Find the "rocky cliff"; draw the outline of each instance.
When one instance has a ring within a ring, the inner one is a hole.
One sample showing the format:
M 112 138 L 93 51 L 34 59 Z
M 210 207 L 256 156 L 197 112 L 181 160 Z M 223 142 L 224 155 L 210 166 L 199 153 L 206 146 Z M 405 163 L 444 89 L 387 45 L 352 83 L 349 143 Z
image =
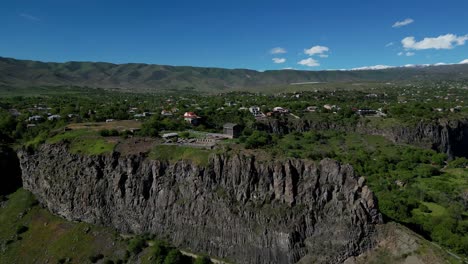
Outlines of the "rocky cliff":
M 352 131 L 363 134 L 380 135 L 396 143 L 410 144 L 422 147 L 433 149 L 442 153 L 446 153 L 450 157 L 468 157 L 468 119 L 456 120 L 421 121 L 415 124 L 409 125 L 402 124 L 385 127 L 380 127 L 367 123 L 362 120 L 356 124 L 341 124 L 338 122 L 316 122 L 305 120 L 288 120 L 264 119 L 258 128 L 265 130 L 271 133 L 283 134 L 296 131 L 301 132 L 313 130 L 323 131 L 326 130 L 334 130 L 346 132 Z
M 295 160 L 261 162 L 252 157 L 237 155 L 212 155 L 208 166 L 198 166 L 188 161 L 169 163 L 149 159 L 142 155 L 122 156 L 118 153 L 98 156 L 86 156 L 68 153 L 66 144 L 42 145 L 36 152 L 20 151 L 19 155 L 24 187 L 34 193 L 39 201 L 51 211 L 68 219 L 115 227 L 122 232 L 141 233 L 149 232 L 169 240 L 177 246 L 223 258 L 239 263 L 294 263 L 305 258 L 316 263 L 338 263 L 373 246 L 373 235 L 376 224 L 381 222 L 374 195 L 365 184 L 365 179 L 356 177 L 351 166 L 343 165 L 329 159 L 318 162 Z

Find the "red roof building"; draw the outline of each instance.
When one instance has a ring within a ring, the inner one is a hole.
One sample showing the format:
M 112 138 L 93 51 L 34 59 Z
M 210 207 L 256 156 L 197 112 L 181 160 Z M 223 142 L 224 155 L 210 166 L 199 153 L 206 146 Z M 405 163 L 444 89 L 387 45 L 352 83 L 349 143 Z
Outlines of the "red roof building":
M 185 112 L 184 117 L 185 118 L 200 118 L 193 112 Z

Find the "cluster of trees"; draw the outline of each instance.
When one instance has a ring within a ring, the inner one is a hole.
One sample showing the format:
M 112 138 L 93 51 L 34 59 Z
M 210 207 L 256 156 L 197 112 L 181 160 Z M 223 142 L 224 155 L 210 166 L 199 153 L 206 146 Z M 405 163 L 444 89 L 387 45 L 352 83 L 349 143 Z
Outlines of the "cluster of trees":
M 194 259 L 188 256 L 184 255 L 177 249 L 166 242 L 157 240 L 158 241 L 152 241 L 155 243 L 149 247 L 149 251 L 148 258 L 151 259 L 151 263 L 158 264 L 208 264 L 212 263 L 209 257 L 205 256 L 201 256 Z M 130 240 L 129 240 L 127 252 L 127 259 L 132 255 L 137 256 L 144 248 L 148 247 L 147 241 L 154 238 L 154 236 L 146 235 L 138 236 Z

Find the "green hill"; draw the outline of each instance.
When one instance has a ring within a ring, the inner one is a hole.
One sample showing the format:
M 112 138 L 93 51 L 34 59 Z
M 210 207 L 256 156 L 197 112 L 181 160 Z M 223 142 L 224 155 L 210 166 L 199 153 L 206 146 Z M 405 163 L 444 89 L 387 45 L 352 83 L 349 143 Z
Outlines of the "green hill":
M 307 71 L 285 70 L 258 72 L 254 70 L 244 69 L 230 69 L 140 64 L 116 64 L 97 62 L 82 62 L 48 63 L 35 61 L 21 60 L 0 57 L 0 85 L 17 87 L 34 86 L 59 86 L 68 85 L 107 88 L 117 88 L 126 90 L 159 92 L 166 91 L 190 91 L 207 92 L 230 91 L 238 89 L 260 87 L 284 85 L 301 82 L 346 82 L 369 81 L 401 81 L 424 80 L 451 80 L 468 79 L 468 64 L 462 65 L 452 65 L 420 67 L 393 68 L 382 70 L 339 71 Z

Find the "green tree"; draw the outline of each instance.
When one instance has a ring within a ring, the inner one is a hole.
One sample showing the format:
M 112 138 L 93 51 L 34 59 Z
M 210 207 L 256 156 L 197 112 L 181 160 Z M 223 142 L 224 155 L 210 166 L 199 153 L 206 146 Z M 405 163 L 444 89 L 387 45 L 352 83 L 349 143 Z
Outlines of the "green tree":
M 272 142 L 272 136 L 267 133 L 263 131 L 260 131 L 256 130 L 247 138 L 246 143 L 246 148 L 257 148 L 268 145 L 269 144 Z
M 195 264 L 210 264 L 212 263 L 209 257 L 205 256 L 201 256 L 197 257 L 194 263 Z
M 180 251 L 176 249 L 172 249 L 167 255 L 164 261 L 164 264 L 186 264 L 186 262 L 184 262 L 184 260 L 183 256 Z

